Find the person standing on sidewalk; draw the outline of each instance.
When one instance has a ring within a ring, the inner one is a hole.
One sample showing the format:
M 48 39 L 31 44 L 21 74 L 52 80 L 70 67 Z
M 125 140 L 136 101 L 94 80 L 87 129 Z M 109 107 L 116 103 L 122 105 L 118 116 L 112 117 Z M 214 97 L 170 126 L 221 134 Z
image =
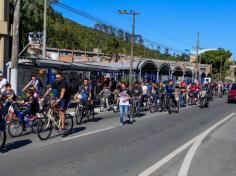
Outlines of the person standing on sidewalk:
M 27 91 L 25 90 L 32 86 L 36 89 L 37 94 L 41 94 L 40 93 L 42 86 L 42 84 L 40 80 L 38 79 L 36 74 L 32 74 L 31 76 L 31 80 L 29 82 L 22 90 L 23 91 Z
M 128 116 L 128 112 L 130 104 L 129 99 L 130 101 L 131 95 L 131 94 L 129 90 L 128 91 L 126 83 L 122 82 L 121 85 L 121 91 L 119 95 L 119 101 L 120 117 L 120 125 L 122 126 L 124 123 L 124 117 L 127 116 Z M 130 119 L 130 123 L 134 122 L 133 121 L 133 119 Z
M 5 85 L 7 84 L 7 80 L 4 78 L 2 73 L 0 71 L 0 94 L 4 92 L 5 90 Z

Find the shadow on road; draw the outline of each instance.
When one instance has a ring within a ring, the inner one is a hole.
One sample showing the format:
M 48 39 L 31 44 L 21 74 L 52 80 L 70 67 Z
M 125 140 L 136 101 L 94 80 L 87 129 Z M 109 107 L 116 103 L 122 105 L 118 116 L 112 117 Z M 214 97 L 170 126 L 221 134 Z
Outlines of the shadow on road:
M 32 143 L 33 142 L 29 139 L 25 139 L 27 140 L 22 140 L 16 141 L 9 143 L 7 143 L 5 147 L 1 150 L 0 149 L 0 153 L 6 153 L 6 152 L 20 148 Z
M 94 122 L 98 122 L 104 118 L 100 117 L 95 117 L 90 121 Z
M 85 124 L 91 122 L 98 122 L 104 118 L 100 117 L 94 117 L 93 119 L 87 120 L 87 119 L 83 121 L 82 125 L 83 124 Z
M 85 127 L 77 127 L 73 129 L 71 134 L 78 133 L 85 130 L 87 128 Z

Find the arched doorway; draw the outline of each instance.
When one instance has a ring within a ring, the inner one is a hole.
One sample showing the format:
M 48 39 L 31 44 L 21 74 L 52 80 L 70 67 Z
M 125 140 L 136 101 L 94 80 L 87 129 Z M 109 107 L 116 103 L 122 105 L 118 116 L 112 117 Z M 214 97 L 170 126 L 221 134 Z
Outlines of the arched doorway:
M 165 63 L 164 62 L 161 66 L 160 64 L 159 71 L 159 75 L 160 81 L 166 81 L 170 78 L 171 72 L 171 68 L 169 64 Z
M 186 68 L 184 77 L 186 81 L 188 84 L 192 82 L 193 82 L 193 75 L 194 77 L 192 70 L 191 69 L 187 69 Z
M 153 61 L 149 60 L 147 61 L 146 61 L 140 64 L 139 73 L 140 71 L 139 76 L 141 80 L 151 82 L 149 81 L 156 82 L 157 80 L 157 74 L 158 68 L 157 66 Z
M 174 68 L 172 74 L 173 72 L 173 79 L 176 80 L 174 81 L 179 80 L 180 76 L 182 79 L 183 75 L 183 71 L 181 67 L 179 66 L 178 66 Z

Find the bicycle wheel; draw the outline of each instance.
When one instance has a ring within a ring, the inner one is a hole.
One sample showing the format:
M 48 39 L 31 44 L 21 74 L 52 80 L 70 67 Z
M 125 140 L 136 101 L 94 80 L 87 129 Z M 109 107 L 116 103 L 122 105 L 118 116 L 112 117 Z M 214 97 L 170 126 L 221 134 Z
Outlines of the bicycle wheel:
M 105 109 L 105 103 L 102 99 L 100 105 L 100 112 L 103 112 Z
M 1 150 L 4 146 L 6 141 L 6 132 L 7 131 L 4 130 L 0 131 L 0 148 Z
M 76 124 L 79 125 L 82 123 L 84 115 L 83 114 L 83 109 L 84 108 L 81 107 L 77 108 L 77 110 L 75 114 L 75 116 Z
M 113 104 L 113 112 L 115 113 L 119 111 L 119 105 L 117 101 L 114 101 Z
M 73 117 L 69 114 L 65 114 L 65 125 L 66 131 L 67 129 L 69 133 L 71 133 L 73 129 Z
M 175 105 L 175 112 L 178 113 L 179 113 L 179 105 L 177 103 L 177 108 Z
M 44 118 L 40 118 L 38 121 L 37 129 L 36 133 L 37 131 L 37 136 L 38 136 L 40 140 L 47 140 L 50 136 L 52 132 L 52 121 L 47 117 L 42 117 Z
M 11 137 L 16 137 L 22 134 L 23 128 L 22 124 L 19 119 L 11 119 L 8 125 L 8 132 Z
M 90 119 L 94 119 L 95 113 L 93 105 L 92 107 L 91 105 L 89 113 Z
M 31 131 L 34 133 L 38 132 L 37 131 L 38 118 L 31 121 Z

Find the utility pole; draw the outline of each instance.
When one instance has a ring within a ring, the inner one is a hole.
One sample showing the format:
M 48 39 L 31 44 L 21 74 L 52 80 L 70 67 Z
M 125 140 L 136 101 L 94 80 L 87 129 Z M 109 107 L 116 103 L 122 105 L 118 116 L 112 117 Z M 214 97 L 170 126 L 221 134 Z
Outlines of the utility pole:
M 199 71 L 198 75 L 196 73 L 196 80 L 198 76 L 198 78 L 200 84 L 201 82 L 201 72 L 200 74 L 201 70 L 201 56 L 199 57 L 200 42 L 199 40 L 200 36 L 200 34 L 198 31 L 197 36 L 197 46 L 196 50 L 198 65 L 198 73 Z
M 21 0 L 16 0 L 14 12 L 13 29 L 12 49 L 12 55 L 11 59 L 12 63 L 11 72 L 11 76 L 10 80 L 12 85 L 12 87 L 15 91 L 17 94 L 17 90 L 18 74 L 18 62 L 19 44 L 19 32 L 20 14 L 20 8 Z
M 44 17 L 43 32 L 43 45 L 42 58 L 45 59 L 46 59 L 46 34 L 47 36 L 46 32 L 47 20 L 47 0 L 44 0 Z
M 123 10 L 124 11 L 119 10 L 118 13 L 121 14 L 127 14 L 132 15 L 132 31 L 131 46 L 131 52 L 130 67 L 129 82 L 129 86 L 133 85 L 132 84 L 133 74 L 133 68 L 134 52 L 134 45 L 135 31 L 135 27 L 136 15 L 139 15 L 139 13 L 133 11 L 129 11 Z
M 220 81 L 222 81 L 222 58 L 221 58 L 220 71 Z

